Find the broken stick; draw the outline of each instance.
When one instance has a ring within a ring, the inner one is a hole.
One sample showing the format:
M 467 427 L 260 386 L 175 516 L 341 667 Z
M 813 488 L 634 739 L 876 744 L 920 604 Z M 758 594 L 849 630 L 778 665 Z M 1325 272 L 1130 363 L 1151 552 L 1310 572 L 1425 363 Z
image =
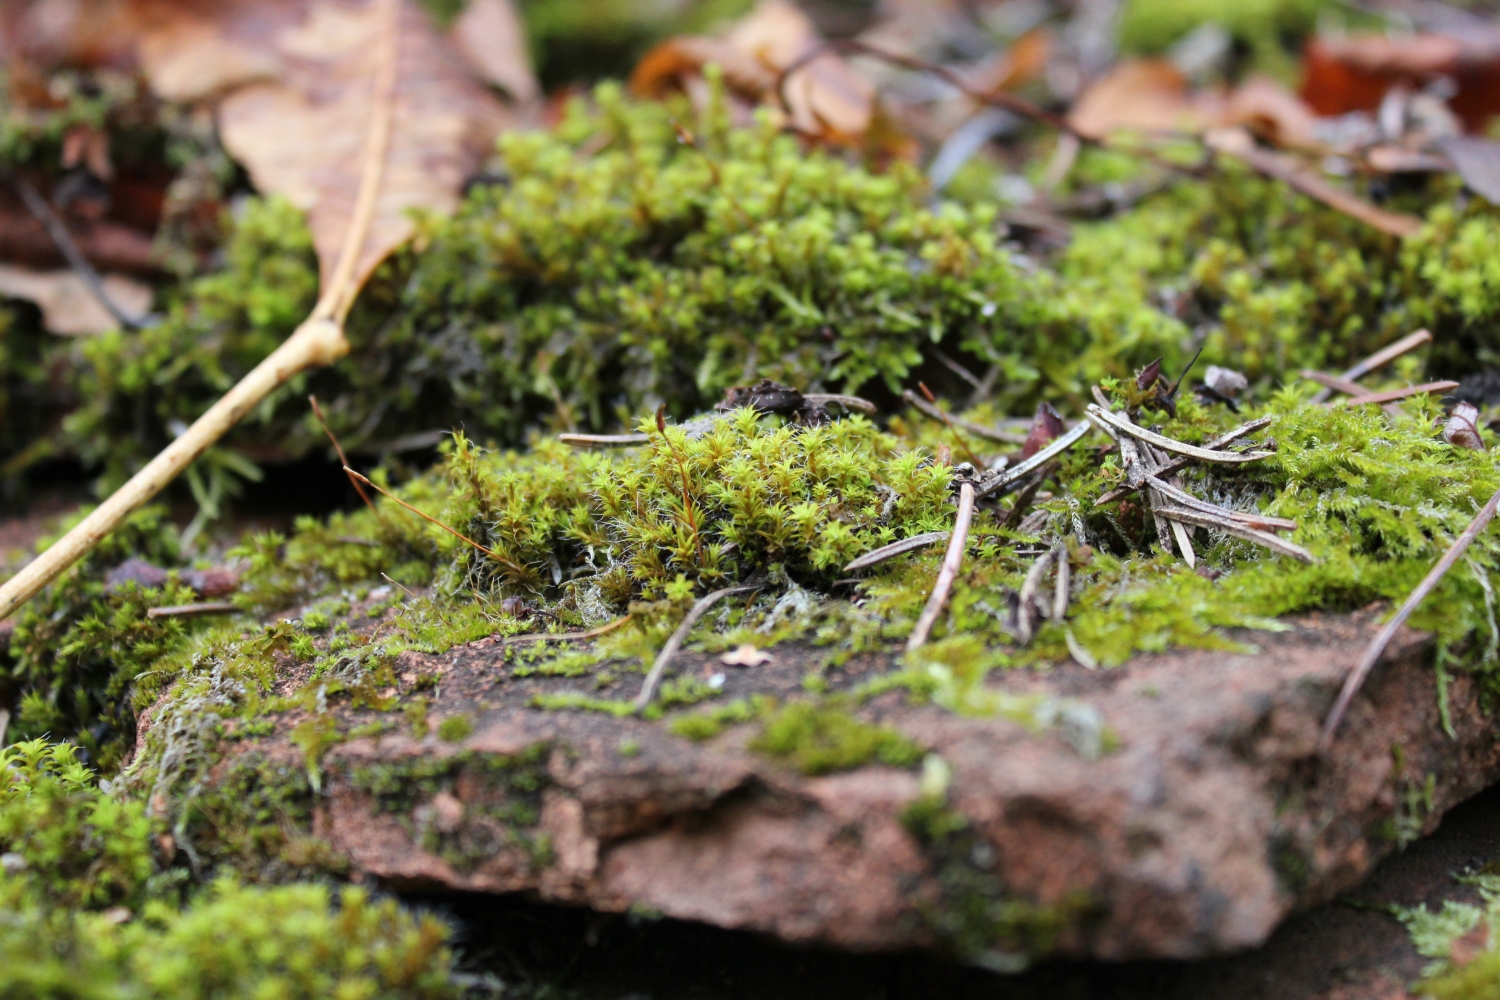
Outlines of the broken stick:
M 944 605 L 962 563 L 976 498 L 975 486 L 965 481 L 960 487 L 958 508 L 955 524 L 943 562 L 927 603 L 905 646 L 908 653 L 921 647 L 926 641 L 934 624 Z
M 1359 662 L 1348 676 L 1319 736 L 1317 748 L 1321 755 L 1328 751 L 1350 703 L 1398 630 L 1436 586 L 1493 518 L 1500 503 L 1500 491 L 1497 491 L 1403 603 L 1397 612 L 1372 641 Z
M 378 0 L 384 8 L 371 117 L 361 167 L 361 180 L 354 210 L 331 277 L 310 315 L 282 345 L 269 355 L 131 479 L 58 541 L 0 587 L 0 620 L 8 616 L 97 545 L 135 510 L 162 490 L 272 392 L 302 370 L 331 364 L 350 350 L 342 325 L 357 293 L 356 267 L 367 236 L 383 177 L 393 111 L 399 41 L 398 23 L 401 7 L 397 0 Z

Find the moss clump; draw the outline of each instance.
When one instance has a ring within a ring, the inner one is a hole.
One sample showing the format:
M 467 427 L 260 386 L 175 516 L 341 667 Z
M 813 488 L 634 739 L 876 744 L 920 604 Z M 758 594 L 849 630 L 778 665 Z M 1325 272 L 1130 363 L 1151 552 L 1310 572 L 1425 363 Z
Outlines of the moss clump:
M 861 722 L 843 710 L 832 705 L 795 702 L 769 714 L 763 721 L 761 731 L 749 744 L 752 749 L 787 761 L 806 774 L 815 775 L 860 767 L 874 760 L 895 767 L 912 767 L 922 759 L 923 749 L 893 729 Z
M 1249 53 L 1257 68 L 1289 75 L 1295 68 L 1293 57 L 1303 38 L 1312 32 L 1319 13 L 1330 5 L 1326 0 L 1251 0 L 1237 3 L 1224 0 L 1130 0 L 1124 5 L 1120 25 L 1120 43 L 1126 50 L 1154 54 L 1162 52 L 1198 26 L 1211 23 L 1222 28 Z
M 148 619 L 148 607 L 194 601 L 193 591 L 174 581 L 159 589 L 144 589 L 131 582 L 112 588 L 105 583 L 108 572 L 131 556 L 169 567 L 178 561 L 177 533 L 160 508 L 143 509 L 93 549 L 87 557 L 23 609 L 10 639 L 8 662 L 0 679 L 0 690 L 8 690 L 20 702 L 14 735 L 75 739 L 96 766 L 112 771 L 135 736 L 135 718 L 129 695 L 137 679 L 163 657 L 181 647 L 192 627 L 180 619 Z
M 102 789 L 68 746 L 35 740 L 0 750 L 0 906 L 0 995 L 94 998 L 224 998 L 353 996 L 434 1000 L 459 994 L 449 975 L 448 929 L 435 919 L 411 917 L 393 901 L 376 901 L 354 887 L 335 896 L 325 885 L 248 888 L 225 878 L 182 904 L 179 879 L 154 871 L 150 824 L 141 802 Z

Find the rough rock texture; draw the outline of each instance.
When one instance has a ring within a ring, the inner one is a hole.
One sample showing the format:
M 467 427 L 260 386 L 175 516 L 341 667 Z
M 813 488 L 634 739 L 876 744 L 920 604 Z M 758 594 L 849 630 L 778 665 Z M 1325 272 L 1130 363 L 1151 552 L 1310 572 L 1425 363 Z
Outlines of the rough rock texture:
M 526 707 L 537 692 L 583 689 L 579 679 L 513 677 L 501 666 L 502 644 L 490 639 L 435 657 L 406 653 L 396 665 L 405 687 L 436 675 L 429 725 L 459 713 L 474 719 L 473 733 L 458 743 L 400 733 L 340 743 L 326 755 L 314 830 L 359 871 L 400 888 L 514 892 L 615 911 L 633 909 L 853 949 L 946 948 L 1001 966 L 1017 952 L 1114 958 L 1203 956 L 1257 945 L 1291 912 L 1352 887 L 1400 842 L 1435 827 L 1443 812 L 1500 777 L 1500 752 L 1470 677 L 1448 682 L 1452 738 L 1443 732 L 1429 644 L 1419 632 L 1403 631 L 1357 700 L 1330 758 L 1318 761 L 1313 751 L 1318 725 L 1377 624 L 1368 613 L 1300 618 L 1287 633 L 1247 633 L 1257 654 L 1181 651 L 1138 658 L 1116 670 L 1092 672 L 1076 667 L 992 676 L 992 683 L 1096 708 L 1114 739 L 1093 759 L 1066 725 L 1035 730 L 1004 719 L 962 717 L 935 706 L 910 706 L 898 691 L 875 698 L 858 714 L 898 729 L 951 764 L 948 807 L 970 821 L 962 835 L 938 841 L 915 836 L 903 816 L 920 794 L 918 773 L 879 766 L 812 778 L 745 748 L 757 724 L 736 726 L 703 745 L 672 735 L 661 722 Z M 794 697 L 807 664 L 795 650 L 778 649 L 771 665 L 728 672 L 727 697 L 762 692 Z M 292 715 L 268 738 L 246 742 L 242 752 L 302 760 L 288 738 Z M 850 686 L 892 666 L 869 657 L 835 673 Z M 725 669 L 709 658 L 685 655 L 678 670 L 706 674 Z

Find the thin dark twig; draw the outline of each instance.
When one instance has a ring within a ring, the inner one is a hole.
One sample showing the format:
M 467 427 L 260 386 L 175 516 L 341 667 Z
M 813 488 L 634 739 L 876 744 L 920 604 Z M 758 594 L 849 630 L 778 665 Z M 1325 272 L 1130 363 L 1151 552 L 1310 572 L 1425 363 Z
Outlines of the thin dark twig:
M 971 483 L 965 482 L 960 485 L 958 508 L 954 527 L 944 559 L 927 603 L 906 644 L 907 653 L 920 648 L 926 641 L 934 624 L 944 605 L 962 563 L 976 498 L 976 490 Z
M 1365 359 L 1355 364 L 1341 374 L 1341 378 L 1351 383 L 1369 373 L 1389 363 L 1396 358 L 1424 344 L 1431 342 L 1433 338 L 1429 330 L 1421 329 L 1391 344 Z M 1326 401 L 1331 393 L 1326 390 L 1320 390 L 1310 401 L 1317 403 Z M 1310 377 L 1304 372 L 1305 377 Z
M 1446 392 L 1459 387 L 1459 382 L 1448 380 L 1441 380 L 1389 391 L 1356 396 L 1338 400 L 1329 405 L 1333 406 L 1342 405 L 1354 406 L 1368 404 L 1383 404 L 1421 394 Z
M 1500 490 L 1490 499 L 1427 575 L 1409 595 L 1396 614 L 1382 629 L 1371 643 L 1358 664 L 1348 676 L 1320 734 L 1317 748 L 1320 754 L 1328 751 L 1350 703 L 1398 630 L 1431 592 L 1493 518 L 1500 505 Z
M 850 38 L 829 40 L 809 50 L 782 69 L 777 77 L 775 92 L 782 110 L 790 116 L 791 109 L 786 92 L 786 85 L 789 78 L 823 55 L 830 53 L 855 53 L 869 56 L 912 71 L 934 75 L 975 101 L 1009 111 L 1027 119 L 1051 126 L 1091 145 L 1100 145 L 1100 141 L 1080 132 L 1064 118 L 1020 97 L 1001 91 L 988 92 L 975 89 L 956 73 L 946 67 L 917 58 L 889 51 L 860 40 Z
M 28 210 L 44 227 L 56 247 L 101 307 L 125 329 L 138 330 L 152 325 L 152 316 L 136 317 L 127 313 L 116 304 L 105 289 L 102 278 L 76 244 L 65 224 L 48 203 L 27 180 L 18 176 L 10 176 L 8 180 Z
M 695 603 L 670 637 L 653 664 L 633 705 L 635 711 L 640 712 L 651 702 L 667 666 L 686 640 L 691 630 L 706 612 L 722 598 L 738 593 L 759 589 L 760 584 L 754 583 L 723 588 L 709 593 Z
M 918 395 L 910 390 L 903 390 L 902 400 L 912 406 L 924 415 L 944 423 L 949 422 L 976 436 L 1001 443 L 1012 444 L 1024 444 L 1027 435 L 1008 432 L 952 416 L 933 404 L 929 404 Z
M 1183 381 L 1199 359 L 1204 348 L 1200 346 L 1183 370 L 1177 379 L 1166 392 L 1165 395 L 1169 398 L 1175 397 Z
M 347 469 L 350 465 L 350 461 L 342 448 L 341 444 L 327 423 L 315 395 L 309 395 L 309 400 L 313 412 L 318 422 L 335 449 L 341 465 Z M 379 514 L 362 484 L 350 473 L 348 477 L 351 484 L 370 511 L 379 519 Z
M 937 406 L 935 397 L 925 383 L 919 381 L 918 386 L 927 402 L 932 405 L 956 442 L 968 457 L 971 463 L 977 468 L 982 467 L 984 463 L 978 458 L 958 431 L 949 415 Z
M 459 539 L 478 551 L 485 554 L 519 574 L 525 574 L 525 569 L 521 566 L 473 540 L 435 518 L 416 508 L 346 465 L 344 469 L 349 475 L 370 486 L 387 498 Z
M 1079 441 L 1091 430 L 1093 425 L 1086 420 L 1080 422 L 1071 429 L 1051 442 L 1045 447 L 1029 458 L 1005 469 L 979 485 L 978 494 L 982 499 L 1014 484 L 1035 469 L 1045 464 Z

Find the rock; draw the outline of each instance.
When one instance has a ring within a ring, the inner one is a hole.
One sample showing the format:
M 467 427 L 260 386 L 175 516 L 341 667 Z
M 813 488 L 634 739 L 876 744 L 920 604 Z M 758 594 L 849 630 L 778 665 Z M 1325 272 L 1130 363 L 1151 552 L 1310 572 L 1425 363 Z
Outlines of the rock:
M 1314 756 L 1319 724 L 1379 622 L 1371 612 L 1297 618 L 1284 633 L 1241 633 L 1259 652 L 1181 651 L 1138 657 L 1119 669 L 994 673 L 992 684 L 1038 700 L 1041 725 L 959 715 L 888 691 L 853 710 L 861 719 L 897 730 L 946 762 L 927 771 L 875 765 L 812 777 L 749 748 L 759 724 L 736 725 L 698 744 L 642 718 L 529 707 L 539 694 L 577 689 L 576 679 L 510 675 L 499 642 L 485 639 L 436 657 L 404 652 L 396 672 L 440 678 L 429 708 L 434 717 L 471 716 L 473 733 L 458 743 L 403 732 L 342 742 L 327 753 L 312 831 L 357 872 L 398 889 L 514 892 L 611 911 L 637 910 L 856 950 L 922 948 L 954 952 L 997 969 L 1014 968 L 1040 955 L 1110 958 L 1208 956 L 1259 945 L 1286 916 L 1357 884 L 1383 856 L 1436 825 L 1444 811 L 1500 777 L 1500 754 L 1474 678 L 1459 674 L 1447 683 L 1453 738 L 1444 733 L 1427 636 L 1403 629 L 1355 703 L 1329 758 Z M 726 675 L 723 698 L 796 698 L 818 651 L 784 645 L 769 665 Z M 242 754 L 294 764 L 304 758 L 290 731 L 302 716 L 291 711 L 268 738 L 238 747 L 214 772 L 223 781 Z M 831 674 L 834 688 L 850 688 L 895 667 L 886 657 L 864 657 Z M 717 672 L 717 657 L 684 654 L 674 668 L 681 675 Z M 379 714 L 337 707 L 348 728 Z

